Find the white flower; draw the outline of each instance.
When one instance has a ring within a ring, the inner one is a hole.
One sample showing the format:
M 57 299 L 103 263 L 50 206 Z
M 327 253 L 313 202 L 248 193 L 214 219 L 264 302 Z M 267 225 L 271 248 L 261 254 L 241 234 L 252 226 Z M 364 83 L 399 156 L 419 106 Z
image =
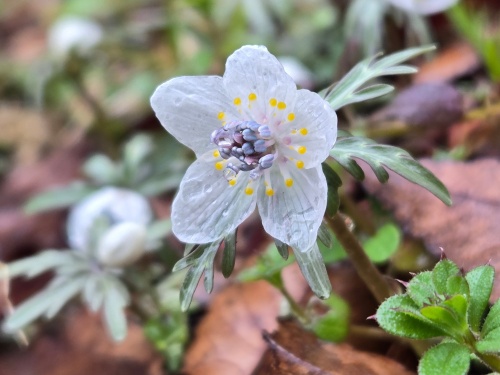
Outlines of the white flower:
M 416 13 L 424 15 L 428 15 L 441 12 L 447 9 L 456 4 L 459 0 L 386 0 L 395 6 L 403 9 L 409 12 Z
M 146 226 L 131 222 L 123 222 L 113 226 L 107 231 L 103 235 L 99 240 L 96 253 L 97 258 L 101 264 L 111 267 L 124 267 L 132 264 L 140 258 L 144 254 L 146 246 Z
M 320 96 L 307 90 L 297 90 L 295 83 L 275 57 L 263 46 L 245 46 L 234 52 L 228 59 L 224 76 L 181 77 L 172 79 L 159 86 L 151 98 L 151 104 L 163 126 L 182 143 L 189 147 L 196 153 L 197 159 L 186 172 L 172 206 L 172 230 L 180 240 L 189 243 L 208 243 L 219 239 L 231 232 L 258 207 L 264 228 L 273 237 L 301 251 L 308 251 L 313 245 L 326 208 L 327 184 L 321 167 L 336 139 L 337 115 Z

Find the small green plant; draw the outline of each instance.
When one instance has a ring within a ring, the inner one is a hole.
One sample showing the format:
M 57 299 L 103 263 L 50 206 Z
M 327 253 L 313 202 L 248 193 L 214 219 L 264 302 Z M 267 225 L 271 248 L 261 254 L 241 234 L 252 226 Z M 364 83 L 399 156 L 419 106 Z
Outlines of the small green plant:
M 453 375 L 466 374 L 469 368 L 471 358 L 478 359 L 494 371 L 500 371 L 500 300 L 488 311 L 488 304 L 494 281 L 494 268 L 489 265 L 480 266 L 466 273 L 459 269 L 457 265 L 448 259 L 442 259 L 432 270 L 419 273 L 407 283 L 403 282 L 406 287 L 406 292 L 389 298 L 381 304 L 377 311 L 376 318 L 380 326 L 391 334 L 412 339 L 421 339 L 442 338 L 442 342 L 427 351 L 421 359 L 419 366 L 419 374 L 426 375 Z

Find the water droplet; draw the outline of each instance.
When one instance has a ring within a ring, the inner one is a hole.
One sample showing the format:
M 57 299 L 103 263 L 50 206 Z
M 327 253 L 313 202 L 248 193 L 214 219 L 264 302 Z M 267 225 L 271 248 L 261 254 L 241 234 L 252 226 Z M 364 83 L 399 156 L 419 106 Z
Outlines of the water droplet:
M 236 177 L 237 173 L 233 170 L 229 168 L 226 168 L 223 173 L 224 177 L 229 181 Z
M 224 217 L 228 215 L 229 211 L 229 210 L 226 209 L 222 211 L 221 215 Z
M 211 185 L 207 184 L 203 186 L 203 189 L 204 193 L 211 193 L 213 191 L 213 187 Z

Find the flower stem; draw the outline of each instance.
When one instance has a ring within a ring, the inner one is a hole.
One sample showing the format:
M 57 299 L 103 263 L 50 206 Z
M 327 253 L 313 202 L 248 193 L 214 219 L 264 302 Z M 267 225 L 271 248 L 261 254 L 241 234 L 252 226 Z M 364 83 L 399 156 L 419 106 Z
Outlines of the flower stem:
M 348 228 L 341 216 L 337 213 L 331 218 L 327 216 L 326 220 L 349 257 L 358 274 L 364 282 L 377 301 L 380 303 L 389 297 L 394 294 L 389 286 L 383 276 L 369 259 L 361 245 L 357 239 Z

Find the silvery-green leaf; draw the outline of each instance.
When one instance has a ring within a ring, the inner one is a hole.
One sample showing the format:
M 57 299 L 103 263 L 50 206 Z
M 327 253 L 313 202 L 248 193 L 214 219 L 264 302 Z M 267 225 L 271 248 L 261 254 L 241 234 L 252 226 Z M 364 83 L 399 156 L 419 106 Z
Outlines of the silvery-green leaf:
M 216 252 L 220 245 L 220 241 L 216 241 L 203 248 L 200 246 L 203 252 L 199 257 L 195 259 L 185 278 L 180 291 L 181 311 L 187 311 L 192 300 L 195 289 L 204 271 L 213 267 L 213 262 Z M 210 287 L 213 282 L 205 277 L 205 288 Z M 213 270 L 211 275 L 213 278 Z
M 274 239 L 275 244 L 278 251 L 281 256 L 284 260 L 287 260 L 289 256 L 289 252 L 288 245 L 276 239 Z
M 126 169 L 129 173 L 133 173 L 144 161 L 148 155 L 150 155 L 154 148 L 154 144 L 152 141 L 151 137 L 145 134 L 138 134 L 126 143 L 124 149 L 124 162 Z
M 313 291 L 319 298 L 324 299 L 329 298 L 331 291 L 331 286 L 323 259 L 318 247 L 316 243 L 315 243 L 312 248 L 304 252 L 294 249 L 295 257 L 304 277 Z
M 85 175 L 99 184 L 108 185 L 112 185 L 118 181 L 120 172 L 118 167 L 108 156 L 101 154 L 96 154 L 89 158 L 84 164 L 82 168 Z
M 174 266 L 172 270 L 172 272 L 176 272 L 192 265 L 197 262 L 199 258 L 203 255 L 204 250 L 210 245 L 208 244 L 202 244 L 200 245 L 199 245 L 187 255 L 179 260 Z
M 327 224 L 323 221 L 318 231 L 318 239 L 328 248 L 332 247 L 333 240 L 333 236 Z
M 412 66 L 404 65 L 400 65 L 398 66 L 391 67 L 383 69 L 383 75 L 385 76 L 392 75 L 413 74 L 418 72 L 418 69 Z
M 207 293 L 211 293 L 213 289 L 214 269 L 214 259 L 216 254 L 216 250 L 215 250 L 208 253 L 204 262 L 205 266 L 204 271 L 205 271 L 204 278 L 204 287 Z
M 18 260 L 8 264 L 8 272 L 10 277 L 16 277 L 22 275 L 29 278 L 37 276 L 49 270 L 67 265 L 71 265 L 75 262 L 75 258 L 71 252 L 67 251 L 50 250 L 46 250 L 33 256 Z
M 64 208 L 72 205 L 81 200 L 93 192 L 96 189 L 83 182 L 79 181 L 76 181 L 66 186 L 59 188 L 55 188 L 41 193 L 31 198 L 24 207 L 25 212 L 28 214 L 33 214 L 60 208 Z
M 3 326 L 4 330 L 8 332 L 15 332 L 44 314 L 47 314 L 51 317 L 58 312 L 62 306 L 82 289 L 85 281 L 85 277 L 78 277 L 78 278 L 59 280 L 57 278 L 46 288 L 17 307 L 12 315 L 7 318 Z
M 403 50 L 404 51 L 397 52 L 382 58 L 372 64 L 372 68 L 375 70 L 381 70 L 386 68 L 393 67 L 403 62 L 425 53 L 430 52 L 437 48 L 433 45 L 425 45 L 427 46 L 416 47 Z
M 147 243 L 147 248 L 148 250 L 156 248 L 160 245 L 162 240 L 164 240 L 167 235 L 171 232 L 171 219 L 166 219 L 164 220 L 159 220 L 154 222 L 147 227 L 146 239 Z
M 147 197 L 156 196 L 167 191 L 172 190 L 179 186 L 181 180 L 182 180 L 183 173 L 174 173 L 167 176 L 152 177 L 142 182 L 139 182 L 137 186 L 136 185 L 136 190 Z
M 448 191 L 444 185 L 427 169 L 414 159 L 405 150 L 392 146 L 378 144 L 374 141 L 363 137 L 347 137 L 337 141 L 330 154 L 335 160 L 358 180 L 364 179 L 364 173 L 357 163 L 355 159 L 360 159 L 366 162 L 372 169 L 379 181 L 383 183 L 388 180 L 389 175 L 385 168 L 388 168 L 409 181 L 422 186 L 433 194 L 446 204 L 451 205 L 451 199 Z
M 349 97 L 344 100 L 344 105 L 355 103 L 368 100 L 382 96 L 387 94 L 393 91 L 394 87 L 390 85 L 384 84 L 375 84 L 377 85 L 372 85 L 355 92 Z
M 342 186 L 342 181 L 338 175 L 332 167 L 325 162 L 322 162 L 322 169 L 326 179 L 328 188 L 326 215 L 333 216 L 337 212 L 340 205 L 340 198 L 338 192 L 339 187 Z
M 82 293 L 83 301 L 88 307 L 91 311 L 96 312 L 100 309 L 103 303 L 104 299 L 104 287 L 102 277 L 93 275 L 88 277 L 84 286 Z
M 236 255 L 236 230 L 224 239 L 224 248 L 222 258 L 222 273 L 225 278 L 228 278 L 231 274 L 234 268 Z
M 125 308 L 129 302 L 124 297 L 122 292 L 116 288 L 116 284 L 109 284 L 107 287 L 104 299 L 104 319 L 109 333 L 114 341 L 121 341 L 126 337 L 127 331 L 127 321 L 125 313 Z

